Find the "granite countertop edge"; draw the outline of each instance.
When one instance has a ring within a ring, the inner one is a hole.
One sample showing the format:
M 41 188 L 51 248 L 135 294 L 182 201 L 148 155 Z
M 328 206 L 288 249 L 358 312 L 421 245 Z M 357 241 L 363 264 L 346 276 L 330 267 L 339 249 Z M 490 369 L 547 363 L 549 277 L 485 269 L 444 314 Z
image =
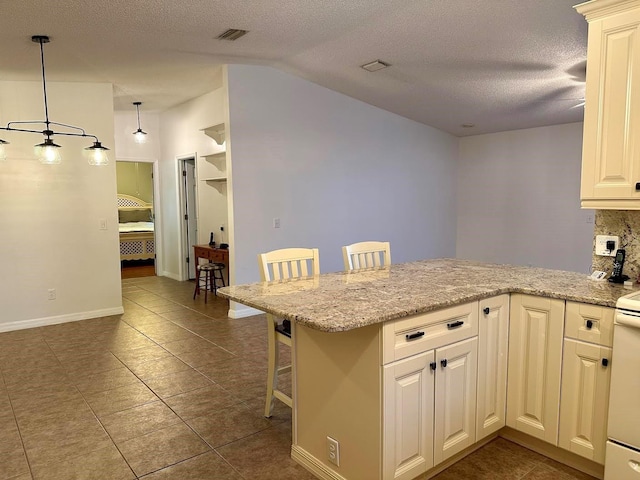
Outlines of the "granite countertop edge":
M 503 294 L 519 293 L 614 308 L 618 297 L 638 289 L 637 285 L 630 289 L 601 282 L 599 286 L 585 274 L 531 267 L 479 263 L 453 259 L 432 260 L 393 265 L 389 278 L 375 279 L 370 285 L 343 285 L 346 274 L 342 272 L 320 275 L 319 279 L 326 279 L 326 285 L 318 285 L 318 276 L 312 288 L 273 293 L 274 285 L 267 283 L 257 283 L 223 288 L 217 291 L 225 298 L 323 332 L 338 332 L 351 330 L 483 299 Z M 474 270 L 483 269 L 484 278 L 494 273 L 506 278 L 478 284 L 460 282 L 444 283 L 435 286 L 424 282 L 437 280 L 438 270 L 444 268 L 458 269 L 457 274 L 466 273 L 472 274 Z M 409 283 L 414 288 L 421 288 L 437 298 L 418 299 L 413 303 L 408 301 L 416 291 L 393 290 L 396 278 L 398 283 Z M 417 270 L 420 274 L 424 270 L 431 270 L 414 282 L 406 277 Z M 534 275 L 532 282 L 538 285 L 521 285 L 526 282 L 516 276 Z M 395 301 L 387 302 L 376 297 L 396 294 Z M 310 295 L 320 292 L 317 306 L 313 305 L 316 298 Z M 298 286 L 295 281 L 289 283 L 293 288 Z M 550 286 L 544 286 L 546 277 Z M 478 290 L 466 293 L 464 289 Z M 283 288 L 288 284 L 276 283 Z M 555 280 L 561 285 L 553 286 Z M 586 293 L 580 290 L 594 290 Z M 363 301 L 359 309 L 358 301 Z

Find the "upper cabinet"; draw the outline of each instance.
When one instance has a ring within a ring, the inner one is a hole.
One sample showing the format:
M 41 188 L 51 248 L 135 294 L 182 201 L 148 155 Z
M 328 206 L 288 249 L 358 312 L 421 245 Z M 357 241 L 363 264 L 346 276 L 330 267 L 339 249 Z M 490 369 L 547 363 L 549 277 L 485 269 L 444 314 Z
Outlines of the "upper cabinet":
M 636 0 L 593 0 L 576 6 L 577 11 L 585 16 L 589 24 L 583 146 L 581 193 L 581 206 L 585 208 L 608 209 L 640 209 L 640 139 L 638 135 L 640 128 L 640 2 Z

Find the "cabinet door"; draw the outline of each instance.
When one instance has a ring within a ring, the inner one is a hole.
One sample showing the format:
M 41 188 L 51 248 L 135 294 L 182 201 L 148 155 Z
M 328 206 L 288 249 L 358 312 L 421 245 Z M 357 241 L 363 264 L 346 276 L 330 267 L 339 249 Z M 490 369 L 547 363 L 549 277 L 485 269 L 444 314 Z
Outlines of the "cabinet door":
M 604 464 L 606 443 L 607 437 L 606 433 L 610 375 L 608 363 L 611 359 L 611 348 L 577 341 L 565 338 L 563 360 L 560 428 L 559 437 L 559 446 L 601 464 Z
M 581 192 L 582 206 L 589 208 L 622 208 L 634 204 L 628 200 L 640 200 L 640 191 L 636 190 L 636 183 L 640 181 L 640 145 L 637 140 L 637 132 L 640 125 L 640 8 L 606 18 L 599 18 L 590 22 L 589 26 L 583 145 L 583 158 Z M 611 199 L 610 203 L 597 201 Z
M 431 366 L 434 361 L 434 352 L 432 350 L 383 366 L 383 476 L 384 480 L 395 479 L 413 479 L 433 466 L 433 429 L 434 371 Z
M 476 426 L 475 417 L 477 370 L 477 336 L 436 350 L 436 385 L 435 408 L 434 461 L 436 465 L 474 443 Z
M 502 295 L 489 299 L 481 300 L 479 304 L 478 370 L 476 420 L 476 439 L 479 440 L 497 431 L 505 425 L 506 417 L 507 367 L 509 317 L 509 295 Z
M 564 301 L 547 298 L 524 295 L 511 295 L 509 342 L 507 410 L 507 425 L 544 441 L 557 445 L 558 433 L 561 368 L 564 318 Z

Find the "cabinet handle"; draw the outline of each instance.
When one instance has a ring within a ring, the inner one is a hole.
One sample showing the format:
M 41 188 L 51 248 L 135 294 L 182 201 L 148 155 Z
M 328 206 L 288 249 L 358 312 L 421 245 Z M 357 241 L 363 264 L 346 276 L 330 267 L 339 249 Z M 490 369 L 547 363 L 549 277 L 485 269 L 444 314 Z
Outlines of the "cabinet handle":
M 421 331 L 410 334 L 407 334 L 406 336 L 406 340 L 410 341 L 421 337 L 424 336 L 425 333 Z
M 447 364 L 447 359 L 443 359 L 442 361 L 441 359 L 441 364 L 442 368 L 446 368 Z
M 606 358 L 602 358 L 601 362 L 603 367 L 607 367 L 609 363 L 609 360 Z
M 593 327 L 593 323 L 592 320 L 587 320 L 586 323 L 586 327 L 587 329 L 591 329 Z
M 490 309 L 489 307 L 485 307 L 483 310 L 483 312 L 486 316 L 487 315 L 490 313 Z
M 436 362 L 431 362 L 430 365 L 431 370 L 435 371 L 436 369 Z
M 464 322 L 462 321 L 455 321 L 457 322 L 449 323 L 447 324 L 447 328 L 450 329 L 454 329 L 464 325 Z
M 640 182 L 639 182 L 635 184 L 635 189 L 636 191 L 640 191 Z

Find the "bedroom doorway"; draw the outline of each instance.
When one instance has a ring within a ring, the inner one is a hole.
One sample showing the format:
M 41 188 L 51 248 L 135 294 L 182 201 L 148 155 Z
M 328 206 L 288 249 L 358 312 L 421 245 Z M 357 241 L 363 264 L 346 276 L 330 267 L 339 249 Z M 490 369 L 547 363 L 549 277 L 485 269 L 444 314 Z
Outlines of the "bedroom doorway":
M 182 271 L 186 273 L 187 280 L 195 279 L 195 263 L 193 260 L 193 250 L 192 246 L 197 243 L 197 212 L 196 203 L 197 195 L 196 172 L 195 156 L 179 158 L 179 168 L 181 177 L 180 186 L 180 209 L 183 220 L 181 231 L 182 232 L 181 239 L 183 256 L 183 267 Z
M 154 208 L 154 194 L 153 163 L 125 160 L 117 160 L 116 165 L 120 247 L 121 278 L 130 278 L 152 276 L 156 276 L 156 232 Z

